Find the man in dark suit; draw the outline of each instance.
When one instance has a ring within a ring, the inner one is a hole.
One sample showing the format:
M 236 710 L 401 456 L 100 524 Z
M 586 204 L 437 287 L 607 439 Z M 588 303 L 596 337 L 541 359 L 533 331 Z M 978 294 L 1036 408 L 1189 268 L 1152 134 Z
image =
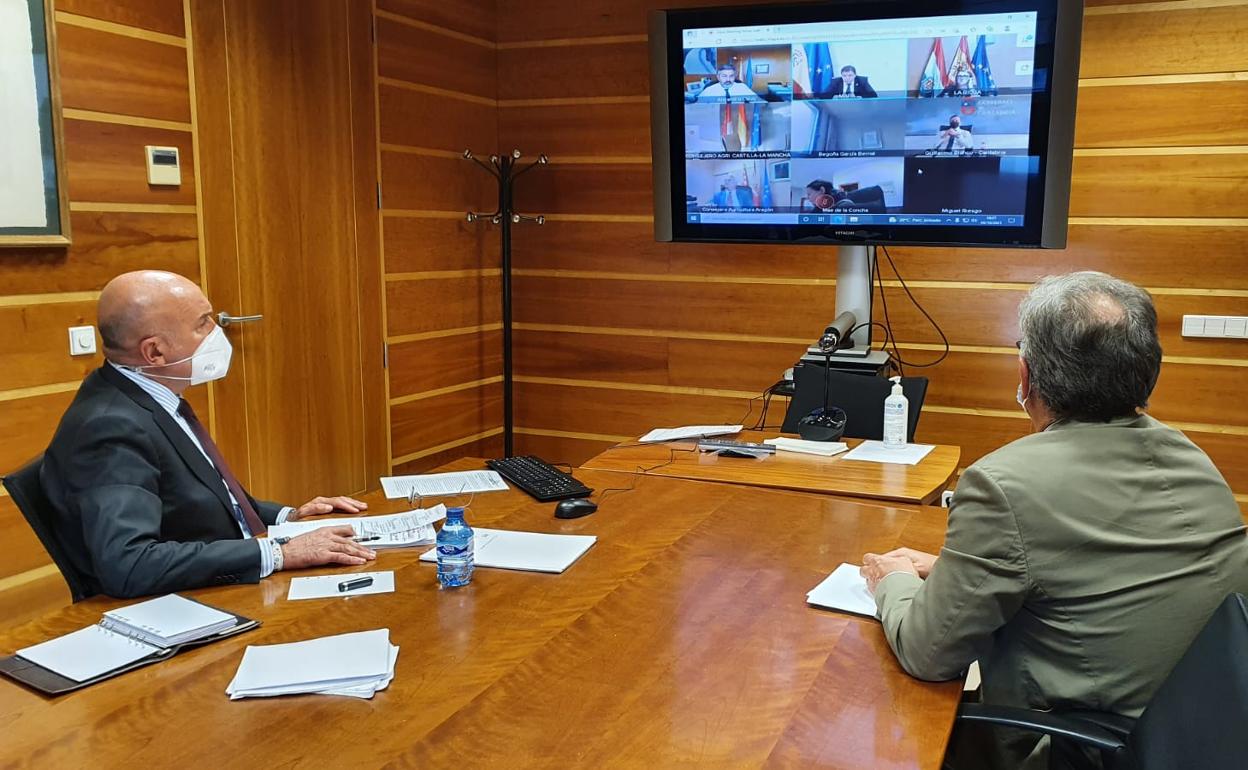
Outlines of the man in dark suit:
M 856 70 L 852 65 L 845 65 L 841 71 L 841 81 L 833 85 L 832 98 L 846 98 L 855 97 L 864 98 L 875 98 L 879 95 L 868 82 L 868 77 L 857 75 Z
M 359 513 L 367 505 L 347 497 L 317 498 L 296 509 L 254 499 L 242 488 L 199 419 L 181 395 L 189 387 L 226 376 L 233 348 L 213 319 L 212 307 L 197 285 L 181 276 L 161 271 L 141 271 L 116 277 L 100 294 L 98 317 L 107 363 L 87 376 L 59 425 L 44 458 L 40 480 L 53 510 L 53 524 L 72 560 L 94 590 L 121 598 L 259 580 L 277 570 L 332 564 L 361 565 L 376 554 L 354 542 L 352 527 L 325 527 L 283 542 L 256 539 L 269 525 L 333 511 Z

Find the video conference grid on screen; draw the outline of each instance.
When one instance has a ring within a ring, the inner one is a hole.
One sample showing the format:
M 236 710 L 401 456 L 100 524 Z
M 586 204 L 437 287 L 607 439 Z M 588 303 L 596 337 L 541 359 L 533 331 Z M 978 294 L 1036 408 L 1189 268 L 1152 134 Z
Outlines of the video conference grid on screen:
M 690 223 L 835 225 L 844 224 L 1022 226 L 1029 176 L 1038 173 L 1038 158 L 1029 155 L 1036 16 L 1035 12 L 684 30 L 684 132 L 687 218 Z

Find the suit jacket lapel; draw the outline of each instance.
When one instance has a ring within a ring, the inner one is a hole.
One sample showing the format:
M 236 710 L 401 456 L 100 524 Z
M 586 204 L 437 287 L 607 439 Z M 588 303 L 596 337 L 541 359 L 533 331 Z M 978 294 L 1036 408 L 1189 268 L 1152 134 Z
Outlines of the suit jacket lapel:
M 193 473 L 220 501 L 229 515 L 233 516 L 227 490 L 221 476 L 173 418 L 145 392 L 106 363 L 98 370 L 105 379 L 138 405 L 151 413 L 155 422 Z

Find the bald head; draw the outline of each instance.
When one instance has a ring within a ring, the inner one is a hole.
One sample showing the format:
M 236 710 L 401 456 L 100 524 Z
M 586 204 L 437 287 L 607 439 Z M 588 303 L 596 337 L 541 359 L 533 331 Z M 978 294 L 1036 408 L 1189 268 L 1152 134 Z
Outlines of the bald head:
M 115 362 L 137 365 L 164 364 L 190 354 L 212 328 L 211 305 L 198 286 L 185 277 L 165 271 L 146 270 L 126 273 L 111 280 L 101 292 L 98 307 L 98 323 L 107 357 Z

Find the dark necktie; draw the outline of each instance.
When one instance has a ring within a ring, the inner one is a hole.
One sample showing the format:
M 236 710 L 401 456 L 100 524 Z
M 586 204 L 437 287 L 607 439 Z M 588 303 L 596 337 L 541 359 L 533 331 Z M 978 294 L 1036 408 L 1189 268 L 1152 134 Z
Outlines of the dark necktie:
M 237 503 L 236 508 L 236 515 L 241 513 L 242 519 L 254 537 L 266 533 L 266 527 L 257 514 L 248 497 L 244 492 L 236 477 L 232 472 L 211 437 L 208 431 L 198 419 L 187 401 L 180 400 L 177 412 L 188 424 Z
M 955 138 L 951 133 L 946 147 L 946 151 L 952 151 L 954 146 Z

